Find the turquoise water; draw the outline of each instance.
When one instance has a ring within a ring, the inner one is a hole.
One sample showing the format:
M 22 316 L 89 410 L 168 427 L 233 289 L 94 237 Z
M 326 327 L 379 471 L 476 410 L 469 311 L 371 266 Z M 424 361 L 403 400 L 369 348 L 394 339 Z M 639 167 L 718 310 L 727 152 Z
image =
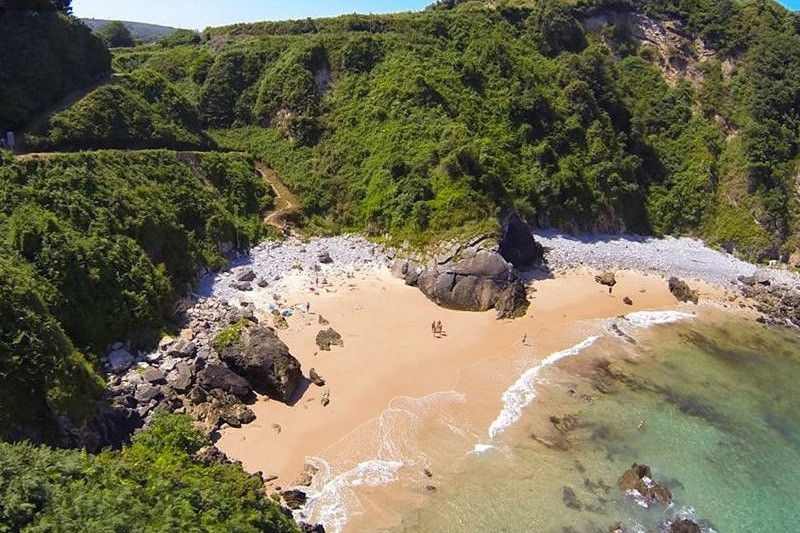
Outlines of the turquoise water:
M 619 521 L 629 531 L 657 531 L 663 521 L 684 515 L 700 522 L 706 532 L 800 532 L 800 497 L 796 491 L 800 475 L 800 338 L 796 334 L 741 321 L 712 324 L 693 321 L 654 328 L 633 347 L 606 340 L 565 364 L 542 389 L 540 398 L 492 451 L 470 457 L 457 471 L 437 480 L 437 490 L 421 507 L 406 515 L 396 532 L 604 532 Z M 644 509 L 618 489 L 617 480 L 634 461 L 650 465 L 656 478 L 664 482 L 673 493 L 674 504 Z M 562 435 L 546 421 L 551 414 L 576 416 L 577 424 Z M 549 447 L 530 437 L 532 433 L 548 438 Z M 607 372 L 597 362 L 606 359 L 612 361 Z M 642 430 L 636 429 L 640 420 L 647 421 Z

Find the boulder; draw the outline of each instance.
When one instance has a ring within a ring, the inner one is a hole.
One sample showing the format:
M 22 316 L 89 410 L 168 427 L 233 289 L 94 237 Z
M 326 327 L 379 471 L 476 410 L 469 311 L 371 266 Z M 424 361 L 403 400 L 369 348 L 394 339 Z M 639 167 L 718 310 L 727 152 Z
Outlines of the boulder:
M 326 533 L 325 527 L 321 524 L 309 524 L 305 522 L 299 522 L 298 526 L 301 532 L 306 533 Z
M 318 323 L 323 326 L 328 325 L 330 324 L 328 320 L 326 319 L 320 314 L 318 317 Z
M 317 257 L 318 262 L 322 264 L 329 264 L 333 263 L 333 260 L 330 255 L 328 251 L 323 251 L 318 254 Z
M 303 377 L 298 360 L 290 354 L 288 347 L 278 338 L 273 329 L 255 325 L 249 325 L 242 328 L 238 342 L 230 343 L 221 349 L 220 358 L 237 374 L 246 379 L 255 391 L 286 403 L 290 402 Z
M 184 392 L 190 389 L 193 381 L 193 374 L 191 366 L 183 360 L 177 364 L 170 385 L 177 391 Z
M 189 358 L 194 357 L 197 351 L 197 347 L 195 343 L 185 338 L 179 338 L 168 346 L 166 350 L 166 354 L 168 357 L 179 358 Z
M 626 492 L 642 498 L 642 502 L 647 506 L 656 503 L 664 505 L 668 505 L 672 502 L 672 497 L 671 493 L 664 484 L 653 479 L 651 469 L 646 465 L 641 465 L 634 463 L 630 469 L 623 474 L 618 483 L 621 489 Z
M 238 282 L 251 282 L 256 280 L 256 275 L 252 268 L 244 268 L 237 270 L 234 274 L 234 279 Z
M 509 286 L 519 281 L 512 265 L 496 252 L 481 250 L 473 257 L 444 265 L 436 265 L 426 268 L 417 279 L 417 285 L 426 296 L 440 306 L 451 309 L 469 311 L 485 311 L 494 307 L 501 295 Z M 517 288 L 511 288 L 505 296 L 502 304 L 520 304 L 527 308 L 527 297 L 524 303 L 518 298 Z M 510 309 L 516 309 L 518 315 L 520 309 L 515 305 L 511 305 Z M 505 314 L 509 309 L 503 309 Z
M 208 363 L 198 374 L 197 379 L 200 386 L 207 390 L 218 389 L 229 393 L 238 398 L 246 401 L 252 399 L 253 393 L 253 389 L 248 381 L 234 372 L 225 365 L 217 363 Z
M 166 382 L 164 373 L 161 370 L 151 367 L 146 369 L 142 375 L 142 378 L 146 381 L 152 384 L 165 384 Z
M 301 508 L 305 505 L 307 501 L 307 497 L 306 493 L 300 490 L 296 489 L 291 489 L 293 490 L 288 490 L 281 493 L 284 502 L 289 509 L 296 510 Z
M 326 382 L 315 370 L 312 366 L 309 372 L 309 379 L 311 383 L 317 386 L 321 387 L 325 386 Z
M 502 223 L 502 235 L 499 247 L 499 252 L 502 257 L 516 268 L 522 270 L 528 269 L 542 264 L 544 256 L 544 251 L 542 246 L 534 240 L 530 227 L 523 220 L 516 211 L 506 217 Z
M 157 399 L 163 396 L 162 390 L 158 387 L 148 383 L 144 383 L 137 386 L 134 397 L 139 404 L 146 404 L 153 400 Z
M 326 390 L 323 394 L 320 401 L 321 405 L 324 407 L 328 406 L 330 403 L 330 390 Z
M 600 284 L 606 286 L 610 287 L 614 287 L 617 283 L 614 272 L 609 271 L 605 271 L 599 275 L 595 275 L 595 281 Z
M 623 303 L 626 305 L 632 306 L 633 304 L 633 302 L 631 298 L 626 296 L 626 297 L 623 298 Z
M 239 281 L 232 283 L 230 286 L 235 289 L 243 292 L 252 291 L 252 284 L 249 282 L 237 282 Z
M 340 334 L 332 328 L 327 328 L 329 329 L 319 331 L 316 337 L 316 343 L 321 351 L 330 351 L 332 346 L 337 346 L 344 347 L 344 342 Z
M 209 446 L 206 446 L 202 448 L 195 453 L 195 459 L 204 464 L 210 466 L 230 463 L 230 461 L 226 454 L 213 445 Z
M 112 351 L 108 356 L 108 368 L 114 373 L 122 373 L 128 370 L 134 363 L 135 359 L 128 351 L 122 348 Z
M 676 298 L 679 302 L 690 302 L 697 304 L 699 299 L 697 291 L 691 289 L 686 282 L 675 277 L 671 277 L 668 281 L 668 286 L 670 291 Z

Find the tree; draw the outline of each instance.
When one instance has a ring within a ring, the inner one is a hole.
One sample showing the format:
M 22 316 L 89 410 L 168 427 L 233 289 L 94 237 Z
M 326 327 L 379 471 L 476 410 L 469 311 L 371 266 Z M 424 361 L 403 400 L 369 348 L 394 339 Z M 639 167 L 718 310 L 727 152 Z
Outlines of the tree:
M 110 48 L 123 47 L 130 47 L 135 46 L 136 42 L 130 30 L 121 21 L 113 21 L 106 26 L 99 32 L 101 37 Z

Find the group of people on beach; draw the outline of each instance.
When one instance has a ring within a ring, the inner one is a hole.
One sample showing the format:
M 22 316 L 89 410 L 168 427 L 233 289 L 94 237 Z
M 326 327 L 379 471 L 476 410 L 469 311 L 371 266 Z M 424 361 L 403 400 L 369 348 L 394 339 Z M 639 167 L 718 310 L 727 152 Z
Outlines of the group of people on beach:
M 431 325 L 431 331 L 434 338 L 439 338 L 445 335 L 442 323 L 440 320 L 434 320 Z

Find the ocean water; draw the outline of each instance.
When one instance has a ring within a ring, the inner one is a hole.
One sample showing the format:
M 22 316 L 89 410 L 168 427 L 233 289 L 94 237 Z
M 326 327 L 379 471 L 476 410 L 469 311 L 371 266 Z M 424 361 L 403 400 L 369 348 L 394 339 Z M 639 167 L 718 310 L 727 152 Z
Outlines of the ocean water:
M 606 532 L 617 523 L 627 532 L 660 532 L 668 520 L 691 517 L 707 532 L 800 532 L 800 500 L 796 488 L 800 479 L 800 333 L 767 327 L 720 312 L 701 313 L 657 312 L 584 323 L 574 345 L 552 353 L 518 358 L 506 353 L 487 363 L 464 371 L 457 390 L 440 392 L 421 398 L 396 398 L 380 417 L 358 429 L 310 463 L 319 471 L 308 491 L 309 504 L 296 518 L 324 523 L 330 533 L 526 532 L 583 533 Z M 645 507 L 618 488 L 618 479 L 634 462 L 647 464 L 673 494 L 672 505 Z
M 392 526 L 371 528 L 363 520 L 344 531 L 433 532 L 605 532 L 620 522 L 626 531 L 660 531 L 665 521 L 687 516 L 700 524 L 705 532 L 800 532 L 800 498 L 797 488 L 800 477 L 800 335 L 717 314 L 712 321 L 679 314 L 632 316 L 618 329 L 552 356 L 551 366 L 533 366 L 508 384 L 501 413 L 483 434 L 475 428 L 454 432 L 452 424 L 468 426 L 469 398 L 460 412 L 447 410 L 450 421 L 445 425 L 432 419 L 416 445 L 427 453 L 435 475 L 415 483 L 436 485 L 413 504 L 401 510 Z M 673 494 L 672 505 L 644 507 L 618 489 L 617 480 L 634 462 L 647 464 Z M 382 506 L 389 507 L 398 490 L 385 489 Z M 551 416 L 570 421 L 557 430 Z M 467 453 L 457 461 L 453 451 L 461 447 Z M 408 481 L 406 490 L 414 490 L 414 482 Z M 379 491 L 370 497 L 382 500 Z

